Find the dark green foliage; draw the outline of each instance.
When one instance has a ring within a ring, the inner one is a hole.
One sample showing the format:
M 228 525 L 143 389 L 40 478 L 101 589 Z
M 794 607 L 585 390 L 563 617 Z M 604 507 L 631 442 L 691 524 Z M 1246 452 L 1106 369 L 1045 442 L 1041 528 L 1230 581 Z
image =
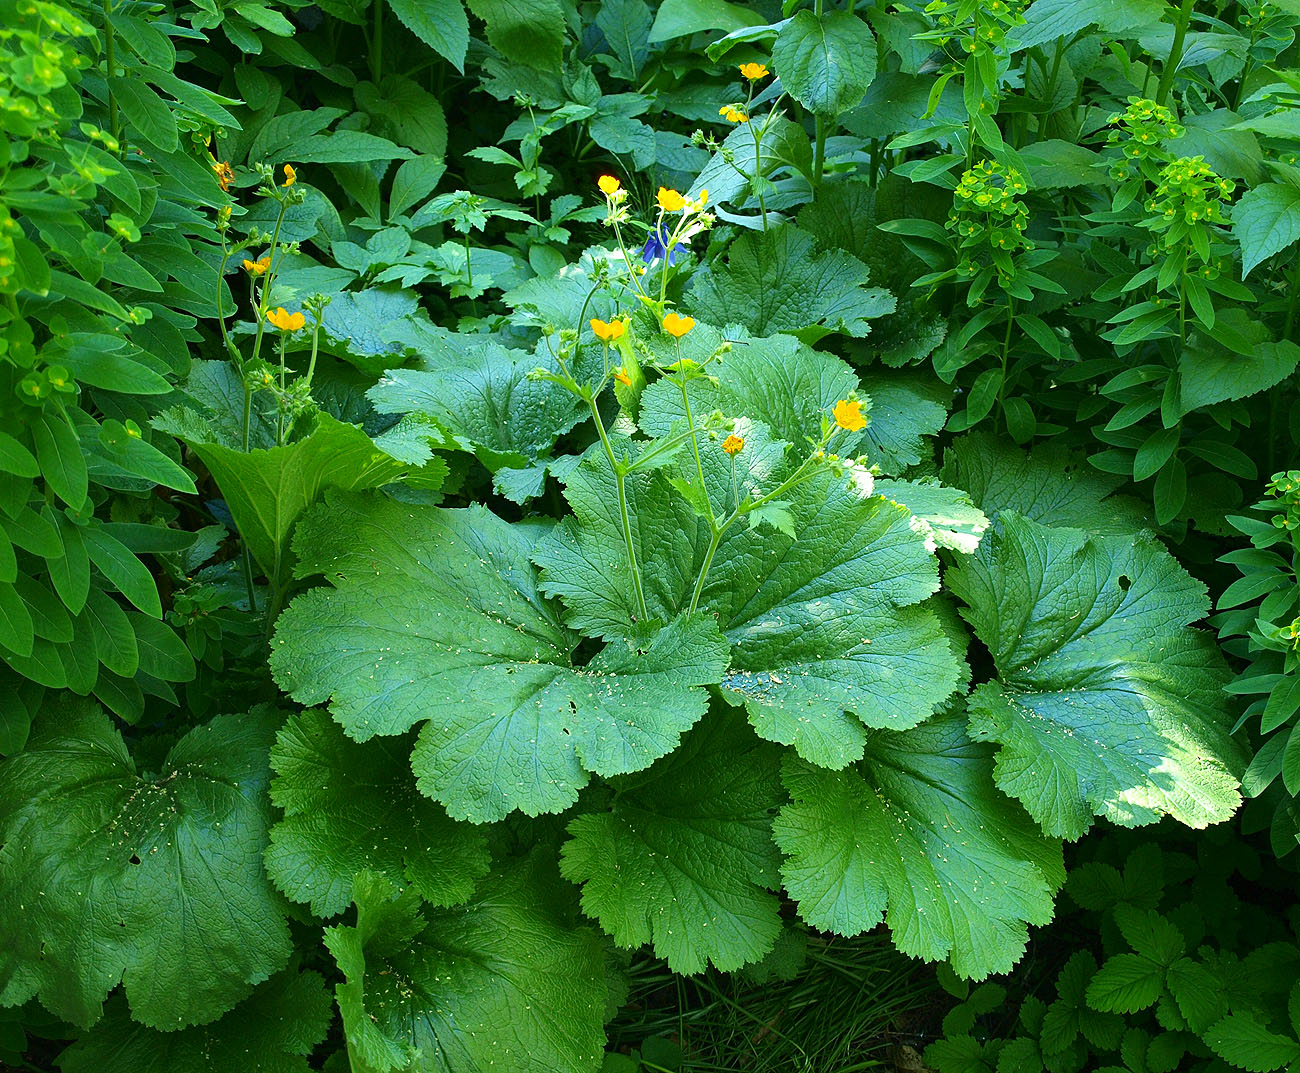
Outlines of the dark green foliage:
M 0 1065 L 72 1070 L 632 1073 L 635 1069 L 866 1068 L 895 1011 L 864 966 L 902 954 L 932 962 L 958 1000 L 925 1058 L 938 1073 L 1268 1071 L 1300 1062 L 1300 992 L 1291 853 L 1300 842 L 1297 400 L 1300 213 L 1300 6 L 1251 0 L 940 0 L 924 5 L 637 0 L 0 1 L 0 1046 Z M 1271 855 L 1231 837 L 1242 798 L 1244 835 L 1268 828 Z

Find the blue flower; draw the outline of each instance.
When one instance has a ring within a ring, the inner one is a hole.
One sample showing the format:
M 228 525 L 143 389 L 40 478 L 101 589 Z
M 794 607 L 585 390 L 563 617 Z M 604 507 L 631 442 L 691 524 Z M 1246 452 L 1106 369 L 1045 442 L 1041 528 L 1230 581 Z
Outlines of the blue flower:
M 643 262 L 648 265 L 657 259 L 667 256 L 667 261 L 670 266 L 674 265 L 678 254 L 686 252 L 686 247 L 681 243 L 675 244 L 671 250 L 667 250 L 667 243 L 671 236 L 671 231 L 666 225 L 662 224 L 650 232 L 641 255 Z

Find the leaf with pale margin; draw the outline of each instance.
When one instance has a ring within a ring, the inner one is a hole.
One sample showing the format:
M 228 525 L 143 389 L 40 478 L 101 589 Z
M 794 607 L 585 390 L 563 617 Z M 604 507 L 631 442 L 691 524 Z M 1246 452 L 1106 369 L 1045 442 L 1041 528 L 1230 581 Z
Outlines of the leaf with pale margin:
M 1123 479 L 1092 469 L 1084 459 L 1052 444 L 1039 445 L 1031 455 L 982 432 L 964 435 L 947 450 L 940 476 L 943 483 L 966 490 L 972 499 L 989 517 L 1005 509 L 1045 525 L 1082 529 L 1095 534 L 1120 535 L 1138 532 L 1150 524 L 1142 505 L 1133 498 L 1113 494 Z
M 569 824 L 570 839 L 562 849 L 561 872 L 583 887 L 582 906 L 621 947 L 635 947 L 649 942 L 675 972 L 694 975 L 710 964 L 729 972 L 768 954 L 781 930 L 780 905 L 772 890 L 779 888 L 779 857 L 770 835 L 771 815 L 781 796 L 778 772 L 780 750 L 756 738 L 738 714 L 724 710 L 706 717 L 684 740 L 680 748 L 643 773 L 614 780 L 615 800 L 608 811 L 583 814 Z
M 568 926 L 553 903 L 558 880 L 534 859 L 489 876 L 470 905 L 451 910 L 421 910 L 413 890 L 398 894 L 389 882 L 367 873 L 357 878 L 357 926 L 327 928 L 325 942 L 347 980 L 336 987 L 353 1073 L 479 1073 L 490 1068 L 597 1073 L 603 1060 L 606 984 L 601 938 L 589 928 Z
M 974 979 L 1009 970 L 1025 951 L 1028 924 L 1046 924 L 1053 915 L 1053 895 L 1065 878 L 1060 842 L 1040 835 L 1017 804 L 1000 795 L 993 782 L 991 749 L 968 739 L 959 714 L 951 712 L 903 734 L 879 731 L 871 735 L 862 764 L 839 772 L 821 770 L 792 757 L 787 759 L 783 778 L 793 801 L 782 809 L 773 826 L 774 838 L 788 858 L 782 868 L 786 889 L 799 903 L 800 916 L 814 927 L 852 936 L 886 921 L 900 951 L 929 960 L 950 959 L 957 973 Z
M 867 287 L 868 267 L 843 250 L 814 253 L 814 237 L 790 225 L 744 234 L 729 247 L 725 267 L 716 263 L 695 278 L 687 303 L 691 314 L 716 324 L 740 324 L 757 336 L 787 332 L 810 344 L 834 332 L 862 338 L 870 332 L 869 320 L 892 312 L 897 304 L 893 295 L 880 288 Z
M 1211 635 L 1187 627 L 1208 611 L 1207 592 L 1152 537 L 1090 536 L 1076 529 L 1051 529 L 1004 509 L 994 536 L 985 538 L 977 554 L 947 574 L 951 590 L 969 606 L 962 613 L 991 654 L 1000 678 L 977 688 L 969 702 L 972 736 L 1000 744 L 995 776 L 1001 790 L 1020 799 L 1048 833 L 1072 839 L 1082 836 L 1096 814 L 1124 826 L 1147 825 L 1167 814 L 1196 829 L 1228 818 L 1240 803 L 1238 776 L 1243 766 L 1239 750 L 1223 725 L 1222 687 L 1229 675 Z
M 990 520 L 973 505 L 968 494 L 962 490 L 948 487 L 929 477 L 916 481 L 881 480 L 874 483 L 876 493 L 907 508 L 912 516 L 911 526 L 925 540 L 928 551 L 940 547 L 966 554 L 973 553 Z
M 314 914 L 330 918 L 351 904 L 353 875 L 369 870 L 401 885 L 409 881 L 426 901 L 435 905 L 453 905 L 467 900 L 490 865 L 486 840 L 479 830 L 448 818 L 443 809 L 418 793 L 408 762 L 415 734 L 358 743 L 350 741 L 324 711 L 312 710 L 293 716 L 280 731 L 271 753 L 271 801 L 285 811 L 285 817 L 272 828 L 266 856 L 267 871 L 280 889 L 297 902 L 310 902 Z
M 216 1070 L 244 1073 L 309 1073 L 308 1055 L 325 1038 L 333 1016 L 333 1003 L 320 975 L 314 972 L 280 974 L 259 985 L 247 999 L 212 1024 L 165 1033 L 132 1021 L 126 1001 L 118 996 L 108 1002 L 105 1019 L 81 1037 L 59 1057 L 60 1067 L 65 1073 L 211 1073 Z
M 553 382 L 529 378 L 538 366 L 558 373 L 558 367 L 549 354 L 512 350 L 490 340 L 467 347 L 446 346 L 424 354 L 422 369 L 390 369 L 367 394 L 377 411 L 384 414 L 414 414 L 432 421 L 465 450 L 475 453 L 490 470 L 526 467 L 550 451 L 558 438 L 577 424 L 588 413 L 576 397 Z
M 272 710 L 221 716 L 189 732 L 173 747 L 156 776 L 142 777 L 110 719 L 94 705 L 78 701 L 39 722 L 26 749 L 0 767 L 0 923 L 0 1003 L 13 1006 L 35 995 L 57 1016 L 85 1028 L 100 1018 L 104 997 L 121 980 L 135 1020 L 151 1027 L 172 1031 L 220 1017 L 287 961 L 292 948 L 279 903 L 262 867 L 270 809 L 266 798 L 268 750 L 280 717 Z
M 608 646 L 582 667 L 570 662 L 580 637 L 564 627 L 540 591 L 529 558 L 538 538 L 529 527 L 513 527 L 477 505 L 466 510 L 416 508 L 360 496 L 338 495 L 303 519 L 296 538 L 301 574 L 325 573 L 335 588 L 310 591 L 294 601 L 278 621 L 270 664 L 280 686 L 307 705 L 329 701 L 334 717 L 355 740 L 400 733 L 426 720 L 411 760 L 422 792 L 442 802 L 455 819 L 498 820 L 517 807 L 531 815 L 562 810 L 574 802 L 592 771 L 607 776 L 640 770 L 676 747 L 681 734 L 698 720 L 708 703 L 704 686 L 719 681 L 726 665 L 726 644 L 706 615 L 675 621 L 633 649 L 621 642 Z

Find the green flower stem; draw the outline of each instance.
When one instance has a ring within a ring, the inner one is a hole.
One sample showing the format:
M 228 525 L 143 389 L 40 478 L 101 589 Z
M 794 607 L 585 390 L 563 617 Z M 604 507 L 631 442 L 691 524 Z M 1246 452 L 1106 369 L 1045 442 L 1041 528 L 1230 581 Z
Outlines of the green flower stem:
M 768 115 L 760 129 L 755 133 L 751 118 L 750 129 L 755 141 L 755 171 L 752 177 L 747 176 L 754 190 L 759 202 L 764 232 L 768 230 L 768 220 L 764 196 L 762 188 L 762 168 L 761 149 L 762 141 L 766 134 L 775 111 L 775 103 L 773 109 Z M 820 181 L 820 170 L 817 176 Z M 823 136 L 823 151 L 824 149 L 824 134 Z M 820 130 L 820 120 L 818 122 Z
M 709 521 L 711 532 L 716 532 L 718 527 L 705 481 L 697 437 L 694 430 L 694 422 L 690 406 L 686 380 L 683 376 L 678 382 L 682 397 L 687 425 L 690 430 L 690 438 L 696 466 L 700 487 L 709 511 Z M 678 341 L 678 356 L 679 376 L 681 375 L 680 362 L 680 341 Z
M 220 330 L 224 346 L 228 354 L 233 358 L 237 358 L 238 354 L 229 336 L 225 321 L 222 303 L 222 285 L 227 265 L 232 253 L 227 244 L 226 237 L 223 231 L 222 236 L 222 256 L 217 276 L 216 287 L 216 306 Z
M 640 296 L 647 301 L 651 300 L 642 287 L 634 265 L 627 252 L 621 232 L 617 222 L 612 223 L 618 245 L 637 291 Z
M 280 208 L 273 234 L 268 255 L 270 260 L 263 278 L 260 300 L 255 310 L 257 321 L 257 332 L 254 344 L 252 360 L 256 361 L 259 357 L 265 331 L 265 316 L 268 306 L 268 300 L 276 270 L 278 247 L 278 238 L 287 208 L 287 198 L 280 198 Z
M 813 476 L 813 471 L 804 472 L 811 460 L 811 455 L 794 475 L 772 492 L 749 504 L 739 504 L 722 524 L 713 528 L 709 546 L 694 588 L 687 614 L 691 614 L 696 611 L 707 577 L 717 550 L 724 535 L 737 520 L 780 495 L 805 482 Z
M 274 274 L 279 235 L 287 207 L 287 198 L 280 198 L 280 208 L 271 242 L 270 260 L 263 282 L 260 300 L 254 310 L 257 320 L 257 334 L 255 340 L 252 360 L 256 361 L 260 353 L 265 330 L 265 306 Z M 250 449 L 251 412 L 253 391 L 246 377 L 241 377 L 244 381 L 244 392 L 242 422 L 242 448 L 246 454 Z M 252 568 L 252 558 L 246 543 L 241 548 L 242 567 L 248 598 L 250 613 L 257 614 L 257 607 Z M 282 439 L 282 432 L 277 432 L 277 442 Z M 222 279 L 224 275 L 218 277 L 218 289 Z M 280 358 L 283 364 L 283 348 Z M 223 322 L 223 336 L 225 331 Z
M 1184 43 L 1195 0 L 1183 0 L 1176 16 L 1173 39 L 1169 56 L 1162 71 L 1155 99 L 1156 103 L 1165 104 L 1178 66 L 1183 56 Z
M 738 514 L 734 512 L 722 525 L 713 529 L 708 549 L 694 588 L 687 614 L 692 614 L 696 611 L 705 582 L 718 547 L 722 538 Z
M 687 613 L 692 615 L 696 611 L 712 563 L 721 540 L 730 527 L 740 518 L 810 479 L 817 472 L 814 463 L 819 453 L 823 452 L 837 433 L 838 428 L 832 427 L 819 446 L 813 450 L 796 471 L 775 489 L 751 503 L 739 504 L 720 526 L 714 526 L 710 542 L 695 585 Z
M 285 355 L 287 340 L 289 333 L 281 331 L 278 350 L 279 368 L 279 382 L 280 396 L 277 402 L 277 431 L 276 438 L 277 446 L 284 446 L 284 409 L 286 368 L 285 363 Z
M 607 459 L 616 478 L 621 525 L 639 613 L 644 623 L 649 617 L 633 540 L 627 503 L 625 478 L 628 471 L 615 455 L 594 397 L 588 393 L 586 399 L 594 420 Z
M 322 324 L 321 316 L 318 314 L 313 330 L 312 341 L 312 347 L 310 356 L 308 369 L 305 375 L 305 386 L 309 391 L 313 376 L 318 354 L 319 335 Z
M 576 327 L 579 339 L 581 339 L 582 330 L 582 326 L 585 320 L 587 310 L 592 299 L 601 286 L 598 284 L 590 289 L 580 310 Z
M 705 424 L 685 431 L 664 439 L 655 441 L 654 446 L 639 456 L 626 466 L 625 473 L 629 475 L 647 467 L 650 462 L 657 457 L 673 449 L 693 436 L 701 432 L 707 431 L 709 426 Z
M 677 223 L 670 234 L 665 246 L 664 256 L 661 260 L 661 291 L 659 300 L 662 307 L 666 300 L 666 289 L 669 266 L 668 262 L 670 254 L 678 241 L 686 220 L 686 213 L 682 213 Z M 663 212 L 662 209 L 656 222 L 656 230 L 662 226 Z
M 383 11 L 385 0 L 373 0 L 373 26 L 370 55 L 370 64 L 372 80 L 376 85 L 381 81 L 383 62 Z

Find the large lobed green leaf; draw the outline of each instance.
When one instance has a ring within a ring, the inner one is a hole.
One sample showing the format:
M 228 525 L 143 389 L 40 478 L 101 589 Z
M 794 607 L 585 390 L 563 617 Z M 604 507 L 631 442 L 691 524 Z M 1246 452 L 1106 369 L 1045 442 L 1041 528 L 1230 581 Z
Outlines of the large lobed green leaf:
M 947 575 L 952 591 L 969 606 L 962 612 L 993 657 L 999 680 L 979 686 L 970 699 L 971 734 L 1001 745 L 996 768 L 997 785 L 1020 800 L 1047 832 L 1072 839 L 1081 836 L 1097 814 L 1129 827 L 1154 822 L 1166 814 L 1196 828 L 1227 819 L 1239 804 L 1240 751 L 1227 732 L 1221 691 L 1229 675 L 1211 635 L 1188 627 L 1208 611 L 1207 592 L 1151 536 L 1090 536 L 1078 529 L 1053 529 L 1006 509 L 998 515 L 997 532 L 984 540 L 977 554 Z
M 767 739 L 795 746 L 807 760 L 838 768 L 861 756 L 867 727 L 907 728 L 921 722 L 956 688 L 964 672 L 931 610 L 916 606 L 938 590 L 937 562 L 906 508 L 823 473 L 792 491 L 782 508 L 799 539 L 765 526 L 733 525 L 719 544 L 698 607 L 715 617 L 730 646 L 730 668 L 721 682 L 724 695 L 745 706 L 756 730 Z M 589 456 L 569 477 L 565 493 L 575 513 L 535 550 L 543 590 L 561 598 L 572 626 L 607 637 L 633 633 L 636 610 L 619 526 L 616 487 L 602 458 Z M 688 607 L 710 535 L 706 524 L 692 514 L 669 480 L 688 481 L 695 472 L 692 452 L 682 449 L 673 467 L 636 474 L 629 484 L 629 518 L 651 618 L 668 622 Z M 766 431 L 749 423 L 745 450 L 731 461 L 715 442 L 705 440 L 700 457 L 710 501 L 721 504 L 736 488 L 772 487 L 785 472 L 779 450 L 774 461 Z M 649 423 L 666 424 L 670 415 L 661 414 Z
M 574 427 L 586 413 L 575 397 L 552 382 L 530 378 L 529 374 L 539 366 L 559 371 L 550 355 L 509 349 L 491 340 L 466 347 L 445 346 L 425 355 L 421 369 L 390 369 L 368 395 L 378 412 L 388 414 L 418 414 L 433 422 L 444 435 L 463 449 L 475 453 L 490 470 L 525 466 L 548 454 L 560 436 Z
M 757 336 L 786 332 L 810 344 L 835 331 L 859 338 L 870 332 L 869 320 L 893 312 L 897 302 L 892 294 L 878 287 L 867 287 L 868 267 L 848 253 L 835 249 L 814 253 L 814 237 L 787 224 L 770 230 L 745 233 L 729 247 L 725 266 L 719 262 L 694 279 L 689 305 L 691 312 L 716 324 L 740 324 Z
M 645 772 L 613 780 L 616 796 L 608 811 L 588 813 L 572 821 L 560 864 L 564 876 L 583 885 L 582 907 L 623 947 L 651 943 L 675 972 L 691 974 L 703 971 L 709 961 L 724 972 L 761 959 L 771 950 L 781 929 L 779 901 L 771 891 L 779 887 L 779 856 L 770 836 L 771 816 L 780 798 L 778 748 L 757 739 L 737 714 L 723 710 L 707 717 L 685 738 L 681 747 Z
M 463 510 L 410 508 L 382 499 L 340 494 L 306 516 L 295 539 L 302 574 L 324 573 L 335 588 L 314 590 L 296 599 L 278 622 L 270 665 L 279 684 L 303 703 L 330 701 L 331 711 L 350 736 L 362 742 L 378 734 L 399 734 L 424 721 L 412 758 L 422 792 L 444 803 L 452 817 L 480 822 L 498 819 L 517 808 L 534 815 L 570 806 L 592 771 L 608 776 L 640 770 L 675 747 L 680 737 L 704 712 L 708 697 L 702 686 L 719 681 L 726 664 L 726 645 L 712 621 L 703 615 L 677 620 L 650 637 L 611 644 L 581 667 L 571 661 L 581 637 L 565 628 L 538 588 L 529 558 L 537 537 L 529 527 L 513 527 L 478 506 Z
M 212 1073 L 217 1070 L 237 1070 L 241 1073 L 309 1073 L 308 1055 L 325 1037 L 332 1019 L 332 1002 L 320 975 L 315 972 L 277 974 L 257 987 L 248 998 L 211 1024 L 164 1032 L 133 1021 L 125 999 L 111 998 L 104 1019 L 59 1056 L 59 1064 L 64 1073 Z
M 533 859 L 491 874 L 469 906 L 454 910 L 421 910 L 413 890 L 401 892 L 379 877 L 364 872 L 356 882 L 357 925 L 326 929 L 326 943 L 346 980 L 336 988 L 353 1073 L 479 1073 L 492 1068 L 529 1073 L 594 1073 L 602 1067 L 606 989 L 602 943 L 591 929 L 568 926 L 546 890 L 560 881 Z
M 781 810 L 772 832 L 788 858 L 782 868 L 787 890 L 798 901 L 801 916 L 813 926 L 845 935 L 858 934 L 886 920 L 901 951 L 930 960 L 949 959 L 960 975 L 975 978 L 1009 970 L 1025 951 L 1028 924 L 1045 924 L 1052 916 L 1052 895 L 1065 879 L 1060 842 L 1041 836 L 1019 806 L 1001 795 L 993 784 L 991 749 L 969 741 L 959 715 L 950 712 L 904 734 L 878 730 L 869 737 L 863 762 L 842 771 L 827 771 L 789 757 L 783 776 L 792 801 Z
M 401 885 L 408 881 L 430 905 L 453 905 L 467 900 L 490 865 L 486 840 L 480 831 L 449 819 L 442 808 L 418 793 L 409 763 L 414 734 L 355 743 L 322 711 L 310 710 L 291 717 L 279 733 L 270 758 L 275 775 L 270 788 L 271 799 L 286 815 L 272 829 L 266 856 L 267 870 L 280 889 L 296 901 L 309 902 L 314 913 L 329 918 L 352 903 L 354 874 L 367 870 Z
M 867 496 L 828 474 L 799 487 L 789 500 L 797 541 L 783 533 L 736 529 L 720 548 L 701 603 L 714 611 L 732 648 L 731 666 L 723 683 L 724 693 L 744 704 L 757 731 L 766 738 L 794 746 L 804 759 L 837 769 L 861 757 L 868 727 L 903 729 L 920 724 L 957 688 L 965 672 L 931 610 L 917 606 L 939 588 L 937 564 L 905 508 L 878 496 Z
M 273 710 L 221 716 L 189 732 L 171 750 L 158 773 L 142 777 L 110 719 L 95 706 L 78 701 L 39 722 L 25 751 L 7 761 L 0 772 L 0 1001 L 9 1006 L 37 995 L 49 1010 L 84 1027 L 99 1019 L 105 995 L 121 980 L 135 1020 L 152 1028 L 174 1030 L 215 1020 L 286 962 L 292 949 L 279 902 L 262 868 L 270 808 L 267 798 L 268 752 L 279 718 Z
M 288 445 L 244 452 L 217 443 L 189 441 L 190 448 L 201 458 L 217 482 L 248 550 L 277 587 L 289 581 L 289 538 L 294 524 L 326 488 L 362 489 L 380 487 L 406 475 L 410 467 L 381 451 L 361 429 L 321 413 L 315 430 L 304 439 Z M 438 460 L 429 465 L 426 475 L 435 488 L 445 472 L 445 464 Z
M 941 475 L 945 483 L 967 491 L 974 502 L 990 515 L 1002 510 L 1013 510 L 1025 518 L 1055 527 L 1075 527 L 1097 534 L 1128 534 L 1138 532 L 1150 524 L 1141 504 L 1130 497 L 1113 494 L 1123 479 L 1091 468 L 1082 457 L 1076 457 L 1052 444 L 1039 445 L 1030 455 L 983 432 L 965 435 L 947 451 Z
M 787 335 L 755 339 L 742 334 L 720 363 L 710 367 L 711 379 L 691 384 L 692 407 L 697 417 L 716 408 L 731 416 L 743 416 L 762 423 L 779 439 L 802 448 L 808 437 L 819 435 L 821 416 L 830 414 L 835 404 L 855 390 L 870 397 L 869 425 L 859 433 L 839 433 L 832 450 L 845 457 L 864 453 L 887 474 L 898 475 L 921 460 L 925 452 L 924 438 L 936 435 L 946 422 L 943 390 L 916 376 L 896 373 L 868 375 L 860 379 L 846 363 L 828 352 L 818 351 Z M 660 381 L 646 391 L 640 425 L 650 436 L 663 436 L 684 417 L 679 394 L 674 385 Z M 701 361 L 723 338 L 716 329 L 699 324 L 682 345 L 682 356 Z

